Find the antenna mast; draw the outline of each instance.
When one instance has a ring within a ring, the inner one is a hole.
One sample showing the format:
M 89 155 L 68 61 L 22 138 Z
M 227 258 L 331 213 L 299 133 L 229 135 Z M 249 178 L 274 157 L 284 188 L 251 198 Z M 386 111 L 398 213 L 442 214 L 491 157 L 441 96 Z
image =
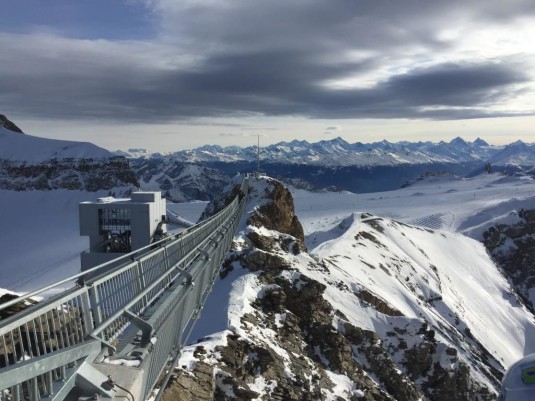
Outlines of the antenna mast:
M 257 138 L 258 142 L 257 143 L 257 177 L 261 176 L 260 175 L 260 164 L 259 160 L 260 148 L 260 136 L 258 133 Z

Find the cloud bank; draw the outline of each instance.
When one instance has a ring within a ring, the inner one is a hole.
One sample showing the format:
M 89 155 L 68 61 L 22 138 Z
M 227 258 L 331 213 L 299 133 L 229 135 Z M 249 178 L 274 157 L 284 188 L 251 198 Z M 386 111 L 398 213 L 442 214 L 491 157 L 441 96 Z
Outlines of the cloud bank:
M 430 1 L 416 0 L 400 3 L 381 0 L 372 2 L 341 0 L 330 2 L 308 0 L 291 2 L 279 0 L 259 3 L 242 0 L 148 1 L 132 0 L 127 4 L 149 13 L 153 34 L 144 38 L 117 38 L 117 30 L 96 38 L 98 26 L 89 38 L 68 36 L 57 25 L 55 31 L 23 33 L 0 32 L 0 104 L 3 112 L 42 118 L 100 120 L 122 123 L 157 123 L 190 120 L 201 117 L 296 116 L 312 119 L 397 118 L 445 120 L 534 114 L 526 99 L 533 99 L 535 50 L 528 44 L 534 41 L 535 3 L 531 1 L 488 1 L 475 4 L 458 1 Z M 501 36 L 505 29 L 517 30 L 517 36 Z M 334 133 L 333 126 L 324 131 Z

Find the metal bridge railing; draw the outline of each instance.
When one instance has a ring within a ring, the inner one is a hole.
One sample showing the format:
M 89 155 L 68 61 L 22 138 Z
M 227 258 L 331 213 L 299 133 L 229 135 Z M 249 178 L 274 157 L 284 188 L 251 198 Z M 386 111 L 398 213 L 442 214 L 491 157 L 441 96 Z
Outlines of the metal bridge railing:
M 81 363 L 85 361 L 99 361 L 106 355 L 139 355 L 143 373 L 141 397 L 145 398 L 149 394 L 169 359 L 177 355 L 189 333 L 190 322 L 200 311 L 217 275 L 219 268 L 231 243 L 245 206 L 246 196 L 237 196 L 227 207 L 215 215 L 171 239 L 165 239 L 124 257 L 124 265 L 98 275 L 111 263 L 109 262 L 9 302 L 0 306 L 1 310 L 77 279 L 77 286 L 25 309 L 21 312 L 0 322 L 0 401 L 9 401 L 49 399 L 63 399 L 76 384 L 74 378 Z M 241 194 L 246 195 L 248 182 L 244 178 L 240 190 Z

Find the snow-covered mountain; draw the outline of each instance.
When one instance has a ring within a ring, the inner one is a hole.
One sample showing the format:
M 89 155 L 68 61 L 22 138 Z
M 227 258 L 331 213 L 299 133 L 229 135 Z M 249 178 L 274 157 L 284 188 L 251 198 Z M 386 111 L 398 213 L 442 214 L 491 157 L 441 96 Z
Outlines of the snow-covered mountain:
M 513 288 L 492 261 L 481 243 L 454 232 L 433 230 L 366 213 L 353 213 L 321 231 L 309 232 L 307 241 L 293 206 L 292 195 L 279 183 L 270 179 L 255 181 L 234 248 L 199 323 L 204 327 L 204 337 L 184 350 L 175 373 L 175 381 L 163 397 L 167 400 L 205 399 L 276 400 L 322 399 L 327 400 L 490 400 L 496 393 L 504 368 L 526 353 L 535 351 L 535 322 L 532 314 L 517 297 Z M 315 245 L 307 253 L 304 242 L 311 246 L 313 236 Z M 324 194 L 345 198 L 343 194 Z
M 507 219 L 497 219 L 483 234 L 483 241 L 489 252 L 515 287 L 517 293 L 525 302 L 531 311 L 535 313 L 535 276 L 534 272 L 535 262 L 535 209 L 527 210 L 520 208 L 510 212 Z
M 281 142 L 260 148 L 260 159 L 265 163 L 303 164 L 325 166 L 392 166 L 404 164 L 452 163 L 486 161 L 504 148 L 499 146 L 492 146 L 480 139 L 473 142 L 467 142 L 460 138 L 456 138 L 449 142 L 434 143 L 430 142 L 421 142 L 413 143 L 404 141 L 396 143 L 385 141 L 366 144 L 358 142 L 351 144 L 339 137 L 331 140 L 323 140 L 316 143 L 311 143 L 304 141 Z M 207 145 L 195 149 L 180 151 L 169 155 L 175 159 L 186 162 L 254 162 L 257 158 L 257 147 L 253 146 L 243 148 L 235 146 L 223 147 L 212 145 Z
M 153 191 L 161 191 L 164 196 L 168 199 L 175 202 L 182 202 L 192 200 L 210 200 L 230 181 L 230 177 L 219 170 L 196 164 L 180 162 L 169 158 L 153 156 L 149 158 L 130 159 L 130 165 L 136 175 L 140 183 L 140 187 L 144 190 Z
M 525 215 L 514 217 L 514 209 L 535 209 L 535 182 L 529 177 L 506 177 L 498 173 L 466 178 L 446 173 L 425 175 L 398 191 L 368 194 L 316 192 L 294 189 L 290 192 L 273 179 L 256 181 L 232 252 L 191 338 L 202 340 L 185 349 L 176 372 L 176 380 L 166 396 L 178 401 L 193 395 L 201 399 L 255 399 L 296 400 L 307 399 L 430 400 L 489 400 L 495 393 L 503 370 L 523 354 L 534 351 L 534 316 L 525 305 L 531 287 L 517 287 L 497 268 L 482 244 L 462 234 L 481 240 L 484 232 L 497 223 L 530 221 Z M 77 231 L 77 202 L 98 197 L 103 191 L 92 193 L 64 190 L 20 192 L 3 190 L 0 199 L 0 251 L 3 255 L 0 286 L 15 290 L 35 288 L 35 277 L 41 284 L 77 272 L 76 254 L 86 246 Z M 170 164 L 167 170 L 179 173 L 181 164 Z M 154 177 L 147 163 L 147 177 Z M 512 238 L 515 228 L 504 232 Z
M 428 173 L 419 170 L 421 166 L 455 166 L 463 163 L 433 163 L 427 164 L 405 164 L 377 166 L 332 166 L 271 163 L 279 171 L 306 172 L 332 185 L 355 181 L 357 172 L 371 183 L 393 174 L 409 184 L 395 191 L 367 193 L 289 190 L 274 179 L 254 180 L 247 208 L 232 250 L 191 338 L 196 342 L 185 349 L 164 399 L 322 400 L 487 401 L 495 395 L 502 373 L 516 359 L 535 350 L 533 258 L 535 225 L 535 182 L 529 175 L 507 176 L 497 172 L 467 178 L 455 171 Z M 0 287 L 26 292 L 79 271 L 78 253 L 87 246 L 87 239 L 78 235 L 78 202 L 131 188 L 132 173 L 124 173 L 125 159 L 88 144 L 43 140 L 0 127 L 0 164 L 0 178 L 15 190 L 0 189 Z M 222 162 L 217 158 L 196 164 L 161 154 L 130 160 L 144 189 L 167 188 L 169 197 L 207 199 L 239 169 L 255 164 L 249 161 Z M 510 161 L 519 154 L 529 155 L 531 145 L 516 143 L 498 150 L 479 140 L 469 144 L 459 138 L 449 143 L 433 144 L 443 153 L 440 160 L 463 158 L 467 161 L 463 170 L 502 158 Z M 316 157 L 321 154 L 339 154 L 342 161 L 353 156 L 344 140 L 315 143 L 313 151 L 305 140 L 289 142 L 276 151 L 281 154 L 291 150 Z M 118 172 L 110 190 L 97 185 L 92 193 L 86 185 L 91 171 L 114 170 L 100 161 L 117 162 Z M 359 152 L 394 158 L 399 145 L 382 141 L 371 152 L 366 144 L 352 144 Z M 424 159 L 423 144 L 403 143 L 407 154 L 420 152 Z M 206 147 L 205 154 L 225 153 L 227 148 Z M 67 185 L 69 176 L 78 176 L 82 187 Z M 477 148 L 488 150 L 488 159 L 474 157 Z M 181 204 L 173 204 L 173 210 L 180 214 Z M 239 155 L 240 148 L 229 149 Z
M 10 130 L 0 125 L 0 188 L 19 191 L 30 190 L 70 189 L 93 191 L 125 186 L 138 187 L 137 181 L 125 158 L 113 155 L 108 151 L 90 143 L 60 140 L 37 137 Z
M 113 156 L 110 152 L 91 143 L 51 139 L 22 134 L 0 127 L 0 159 L 26 163 L 27 164 L 34 164 L 53 159 L 71 159 L 94 158 L 108 158 Z
M 494 154 L 488 161 L 493 165 L 518 167 L 535 166 L 535 144 L 527 144 L 521 141 L 517 141 L 506 146 L 500 151 Z
M 124 151 L 119 150 L 112 152 L 112 153 L 116 155 L 121 156 L 128 158 L 140 158 L 149 157 L 153 155 L 158 155 L 149 153 L 146 149 L 142 148 L 129 148 L 128 150 Z
M 367 144 L 359 142 L 352 144 L 338 138 L 312 143 L 301 141 L 282 142 L 260 148 L 260 169 L 269 176 L 307 188 L 331 188 L 360 193 L 374 192 L 397 189 L 424 174 L 446 171 L 462 177 L 475 176 L 487 170 L 511 174 L 520 174 L 535 176 L 535 146 L 518 141 L 506 146 L 493 146 L 480 139 L 470 142 L 458 137 L 449 142 L 405 142 L 392 143 L 384 141 Z M 195 149 L 166 154 L 150 154 L 142 149 L 134 149 L 129 152 L 115 152 L 127 155 L 139 179 L 144 171 L 138 171 L 138 166 L 151 165 L 152 176 L 165 176 L 170 165 L 196 165 L 211 169 L 219 170 L 218 176 L 228 176 L 216 185 L 207 182 L 203 184 L 195 176 L 190 180 L 195 182 L 192 192 L 198 192 L 198 188 L 203 187 L 220 190 L 222 184 L 239 172 L 257 171 L 257 147 L 249 147 L 206 145 Z M 158 181 L 165 183 L 161 189 L 165 191 L 170 188 L 169 182 L 188 199 L 188 183 L 184 175 L 181 181 L 159 178 L 150 187 L 155 188 Z

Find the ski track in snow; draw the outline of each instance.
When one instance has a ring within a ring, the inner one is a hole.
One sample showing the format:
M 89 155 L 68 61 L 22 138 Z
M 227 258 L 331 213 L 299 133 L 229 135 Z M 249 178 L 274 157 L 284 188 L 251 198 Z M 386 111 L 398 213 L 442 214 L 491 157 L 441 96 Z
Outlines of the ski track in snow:
M 439 213 L 425 216 L 414 219 L 408 221 L 408 224 L 420 226 L 425 227 L 432 229 L 445 229 L 450 228 L 455 220 L 454 214 L 450 212 L 446 213 Z
M 419 225 L 434 229 L 441 229 L 455 232 L 461 230 L 469 235 L 473 229 L 487 222 L 495 213 L 495 209 L 500 211 L 499 215 L 519 207 L 535 208 L 535 180 L 528 178 L 505 177 L 498 173 L 460 179 L 456 177 L 448 181 L 435 182 L 423 180 L 411 186 L 393 191 L 376 193 L 356 194 L 348 192 L 323 192 L 313 193 L 303 190 L 291 188 L 295 204 L 296 212 L 308 237 L 312 235 L 319 236 L 333 228 L 354 212 L 365 212 L 389 218 L 410 224 Z M 471 235 L 476 238 L 481 229 Z M 514 205 L 510 204 L 514 198 Z

